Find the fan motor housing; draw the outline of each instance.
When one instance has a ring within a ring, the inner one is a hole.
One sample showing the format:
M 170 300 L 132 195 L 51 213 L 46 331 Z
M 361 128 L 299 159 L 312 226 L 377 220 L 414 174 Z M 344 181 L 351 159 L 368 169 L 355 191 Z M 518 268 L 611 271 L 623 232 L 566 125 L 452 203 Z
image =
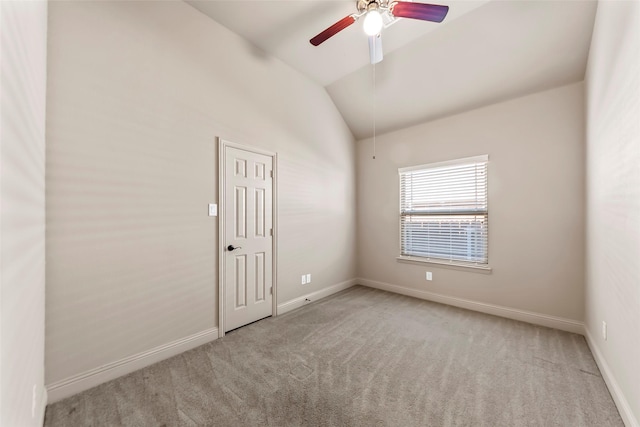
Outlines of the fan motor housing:
M 367 11 L 371 9 L 370 4 L 374 3 L 374 4 L 373 8 L 387 7 L 388 5 L 388 0 L 357 0 L 356 2 L 356 6 L 359 13 L 362 13 Z M 376 4 L 378 6 L 376 7 L 375 6 Z

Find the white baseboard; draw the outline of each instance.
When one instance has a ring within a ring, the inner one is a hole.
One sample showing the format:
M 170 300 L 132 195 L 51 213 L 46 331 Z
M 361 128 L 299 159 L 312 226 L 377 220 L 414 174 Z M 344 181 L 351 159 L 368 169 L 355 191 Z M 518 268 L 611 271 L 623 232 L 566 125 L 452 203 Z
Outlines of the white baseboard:
M 218 338 L 218 328 L 216 327 L 195 334 L 190 336 L 155 348 L 102 366 L 53 383 L 46 386 L 48 394 L 49 403 L 53 403 L 111 380 L 135 371 L 183 352 L 194 348 Z M 307 304 L 307 300 L 315 301 L 348 288 L 356 284 L 356 279 L 351 279 L 278 305 L 278 314 L 282 314 Z
M 281 315 L 310 303 L 326 297 L 333 294 L 349 288 L 353 286 L 357 283 L 357 279 L 351 279 L 308 294 L 277 305 L 277 314 Z
M 366 286 L 387 291 L 431 301 L 498 316 L 575 333 L 584 335 L 584 323 L 578 321 L 532 312 L 501 306 L 484 303 L 425 291 L 408 288 L 382 282 L 362 278 L 358 278 L 356 283 Z
M 640 427 L 640 423 L 633 413 L 627 400 L 624 395 L 609 366 L 589 330 L 585 326 L 585 338 L 603 377 L 613 399 L 626 427 Z
M 214 340 L 218 338 L 218 328 L 215 327 L 192 335 L 157 347 L 122 359 L 50 384 L 46 386 L 48 394 L 49 403 L 53 403 L 101 384 L 153 364 Z
M 39 406 L 36 413 L 37 414 L 36 419 L 37 419 L 41 422 L 37 425 L 43 426 L 44 424 L 45 419 L 46 407 L 48 403 L 48 396 L 47 389 L 43 387 L 39 402 Z

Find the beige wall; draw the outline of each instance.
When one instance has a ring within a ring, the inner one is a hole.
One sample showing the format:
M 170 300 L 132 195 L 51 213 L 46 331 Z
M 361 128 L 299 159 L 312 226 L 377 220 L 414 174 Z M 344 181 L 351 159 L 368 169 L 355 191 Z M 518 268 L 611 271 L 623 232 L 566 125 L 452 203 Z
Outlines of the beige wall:
M 279 207 L 278 300 L 279 304 L 355 277 L 355 152 L 354 139 L 324 89 L 274 58 L 268 56 L 183 2 L 72 2 L 50 3 L 47 177 L 47 233 L 46 380 L 49 384 L 217 326 L 217 218 L 207 217 L 207 203 L 217 201 L 216 136 L 279 153 Z M 300 286 L 300 274 L 312 273 L 313 283 Z
M 45 215 L 45 130 L 47 31 L 47 3 L 43 1 L 0 1 L 1 52 L 0 86 L 0 257 L 0 426 L 42 426 L 46 401 L 44 383 Z
M 587 128 L 587 236 L 586 325 L 590 345 L 599 359 L 601 369 L 627 426 L 640 426 L 640 95 L 640 2 L 599 2 L 590 54 L 586 80 Z M 600 331 L 604 320 L 608 326 L 608 339 L 604 340 Z
M 362 278 L 411 289 L 568 319 L 582 321 L 584 302 L 584 142 L 583 83 L 577 83 L 412 127 L 378 137 L 376 141 L 377 157 L 372 161 L 373 145 L 371 139 L 358 142 L 357 153 L 358 247 L 358 275 Z M 398 262 L 399 248 L 399 211 L 398 168 L 472 156 L 489 154 L 489 262 L 492 273 L 447 268 L 436 265 L 417 265 Z M 433 271 L 433 281 L 425 281 L 425 271 Z

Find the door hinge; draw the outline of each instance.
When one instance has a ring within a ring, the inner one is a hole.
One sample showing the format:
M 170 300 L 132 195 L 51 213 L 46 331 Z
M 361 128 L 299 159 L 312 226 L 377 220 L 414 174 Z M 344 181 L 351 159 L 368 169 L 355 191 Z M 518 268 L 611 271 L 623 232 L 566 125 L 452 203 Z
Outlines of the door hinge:
M 270 177 L 273 178 L 273 170 L 271 170 L 270 173 Z
M 270 236 L 273 236 L 273 229 L 270 229 Z
M 274 288 L 270 287 L 270 294 L 273 295 L 273 289 Z

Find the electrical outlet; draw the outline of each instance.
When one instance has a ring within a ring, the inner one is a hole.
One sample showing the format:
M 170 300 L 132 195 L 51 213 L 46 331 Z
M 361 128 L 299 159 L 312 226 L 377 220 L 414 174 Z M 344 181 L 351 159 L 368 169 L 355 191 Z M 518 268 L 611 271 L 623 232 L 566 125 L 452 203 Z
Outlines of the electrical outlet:
M 310 273 L 306 275 L 306 279 L 307 283 L 311 283 L 311 275 Z
M 307 279 L 305 274 L 304 273 L 301 277 L 301 284 L 304 285 L 307 283 Z
M 603 321 L 602 324 L 602 335 L 604 340 L 606 341 L 607 339 L 607 325 L 605 321 Z
M 426 280 L 431 281 L 432 279 L 432 272 L 426 272 Z

